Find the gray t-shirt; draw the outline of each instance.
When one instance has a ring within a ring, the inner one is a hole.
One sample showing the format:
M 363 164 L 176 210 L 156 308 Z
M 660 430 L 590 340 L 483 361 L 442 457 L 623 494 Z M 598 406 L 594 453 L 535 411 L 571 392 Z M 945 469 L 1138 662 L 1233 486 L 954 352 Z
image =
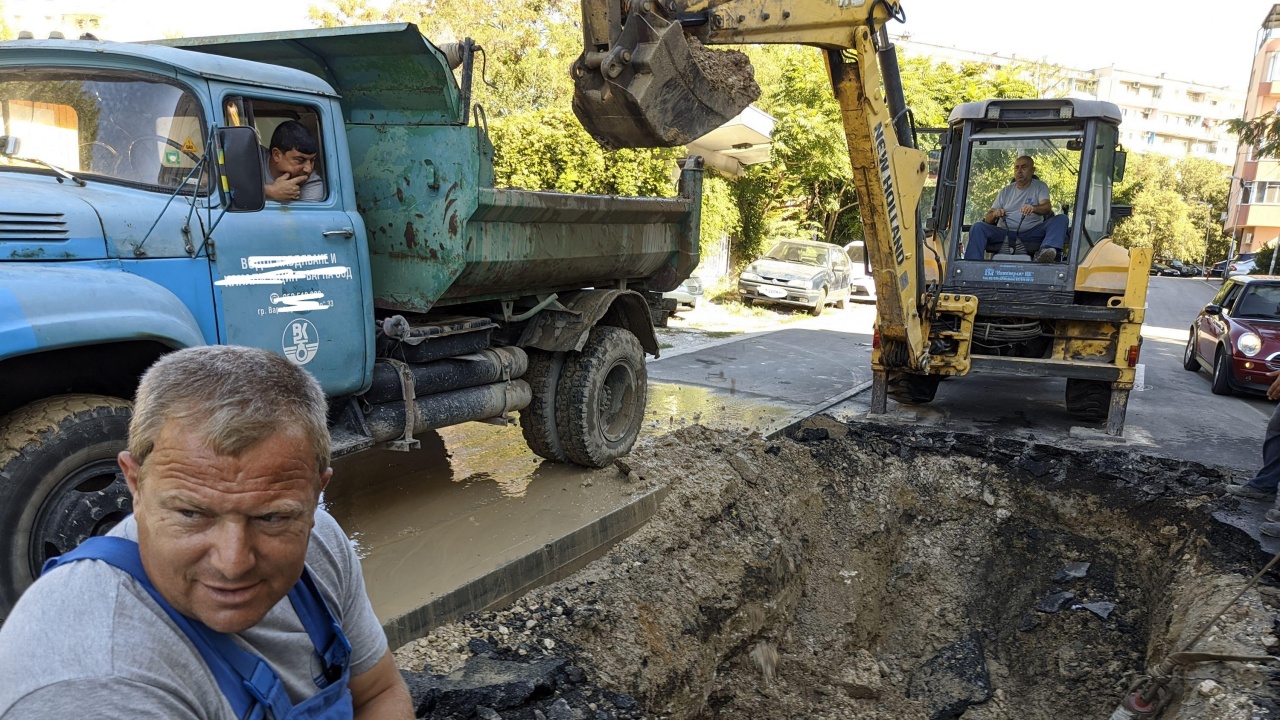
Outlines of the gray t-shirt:
M 1021 189 L 1014 183 L 1010 183 L 1000 190 L 991 209 L 1003 209 L 1007 215 L 996 222 L 1010 231 L 1028 231 L 1044 222 L 1044 217 L 1034 213 L 1022 217 L 1021 210 L 1023 205 L 1036 205 L 1050 198 L 1049 188 L 1043 181 L 1033 178 L 1026 188 Z
M 300 196 L 297 201 L 308 202 L 322 201 L 326 195 L 323 181 L 317 173 L 312 172 L 307 179 L 299 186 Z M 270 167 L 270 151 L 260 145 L 260 149 L 263 158 L 264 184 L 271 185 L 276 181 L 277 177 L 273 176 Z
M 0 631 L 0 716 L 7 720 L 27 718 L 190 718 L 232 720 L 234 715 L 215 679 L 188 638 L 133 578 L 99 560 L 70 563 L 36 582 L 21 598 Z M 388 652 L 387 640 L 366 595 L 361 568 L 349 541 L 332 516 L 318 509 L 306 556 L 307 567 L 352 646 L 351 676 L 370 670 Z M 313 680 L 322 671 L 313 645 L 286 596 L 255 627 L 231 637 L 246 650 L 264 658 L 280 676 L 295 704 L 319 691 Z M 136 523 L 131 515 L 109 534 L 136 540 Z

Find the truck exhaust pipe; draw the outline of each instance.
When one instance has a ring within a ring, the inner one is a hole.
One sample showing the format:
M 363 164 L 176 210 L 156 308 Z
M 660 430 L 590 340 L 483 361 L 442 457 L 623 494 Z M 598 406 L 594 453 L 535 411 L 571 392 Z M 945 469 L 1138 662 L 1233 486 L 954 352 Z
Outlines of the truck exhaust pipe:
M 524 350 L 518 347 L 509 346 L 493 348 L 425 363 L 408 365 L 413 378 L 415 396 L 423 396 L 494 383 L 524 376 L 528 366 L 528 357 Z M 365 402 L 374 405 L 390 402 L 403 402 L 404 395 L 401 378 L 396 368 L 385 362 L 378 362 L 374 368 L 372 385 L 364 397 Z

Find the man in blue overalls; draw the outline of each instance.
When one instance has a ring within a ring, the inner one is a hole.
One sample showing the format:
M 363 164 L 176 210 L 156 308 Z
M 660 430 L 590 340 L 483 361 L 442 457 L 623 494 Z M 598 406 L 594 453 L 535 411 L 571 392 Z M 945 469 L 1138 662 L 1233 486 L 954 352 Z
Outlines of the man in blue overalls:
M 413 718 L 411 702 L 365 592 L 359 562 L 348 539 L 332 517 L 318 507 L 319 496 L 331 476 L 325 398 L 317 382 L 300 367 L 266 351 L 234 347 L 200 347 L 169 354 L 149 369 L 138 388 L 127 451 L 118 458 L 132 496 L 134 513 L 103 537 L 94 538 L 48 564 L 42 577 L 24 594 L 0 631 L 0 714 L 5 718 L 267 718 L 297 720 L 340 718 Z

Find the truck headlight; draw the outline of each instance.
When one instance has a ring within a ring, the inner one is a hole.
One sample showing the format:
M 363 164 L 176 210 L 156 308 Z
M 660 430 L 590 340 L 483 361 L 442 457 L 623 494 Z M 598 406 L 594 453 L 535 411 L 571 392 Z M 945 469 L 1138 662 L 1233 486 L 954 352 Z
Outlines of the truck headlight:
M 1252 357 L 1256 355 L 1262 348 L 1262 342 L 1260 337 L 1256 333 L 1248 332 L 1241 335 L 1237 341 L 1237 346 L 1240 351 L 1247 356 Z
M 759 282 L 763 280 L 763 278 L 757 274 L 752 272 L 747 272 L 745 271 L 741 273 L 740 278 L 742 280 Z

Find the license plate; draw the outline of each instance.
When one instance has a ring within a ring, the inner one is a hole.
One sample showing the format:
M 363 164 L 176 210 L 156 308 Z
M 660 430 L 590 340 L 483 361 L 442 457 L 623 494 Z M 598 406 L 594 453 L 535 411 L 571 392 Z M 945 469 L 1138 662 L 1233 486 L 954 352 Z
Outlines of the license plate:
M 759 292 L 767 297 L 778 299 L 784 298 L 788 295 L 785 289 L 769 286 L 759 286 Z

